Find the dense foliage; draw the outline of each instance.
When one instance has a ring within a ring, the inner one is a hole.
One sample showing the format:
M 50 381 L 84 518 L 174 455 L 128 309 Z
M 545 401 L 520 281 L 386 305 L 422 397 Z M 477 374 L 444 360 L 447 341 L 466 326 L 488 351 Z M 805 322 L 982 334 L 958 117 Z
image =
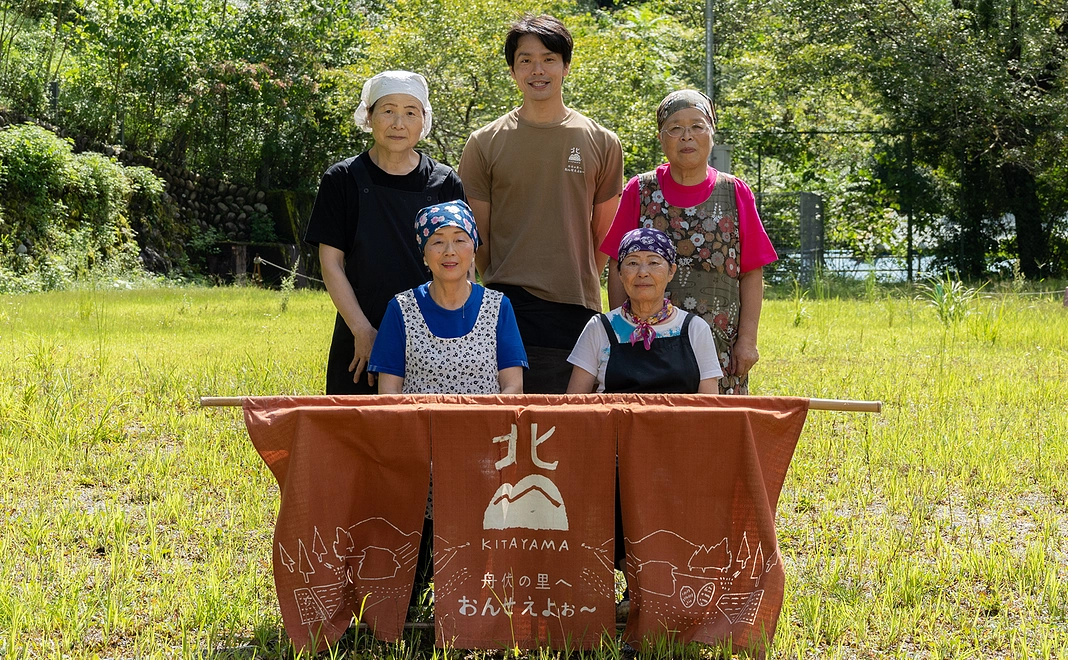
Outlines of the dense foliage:
M 166 227 L 168 213 L 165 207 L 163 185 L 159 178 L 143 167 L 125 167 L 96 152 L 73 153 L 70 143 L 35 125 L 24 125 L 0 130 L 0 292 L 59 289 L 72 282 L 110 273 L 127 273 L 138 270 L 139 247 L 135 239 L 134 226 L 147 232 L 151 226 Z
M 547 11 L 563 17 L 576 37 L 576 54 L 565 94 L 568 103 L 616 131 L 624 142 L 627 175 L 648 169 L 661 159 L 652 116 L 657 101 L 671 87 L 704 87 L 704 0 L 623 1 L 318 0 L 165 0 L 0 0 L 0 105 L 53 121 L 86 143 L 117 144 L 208 176 L 266 189 L 312 191 L 327 164 L 369 145 L 351 118 L 364 79 L 383 68 L 410 68 L 428 76 L 436 122 L 424 149 L 454 165 L 470 132 L 519 102 L 500 51 L 506 25 L 521 12 Z M 913 216 L 917 243 L 936 248 L 944 263 L 973 278 L 1013 263 L 1031 279 L 1061 273 L 1068 269 L 1068 138 L 1068 9 L 1050 0 L 788 0 L 778 3 L 720 0 L 715 3 L 715 96 L 720 114 L 719 141 L 733 143 L 735 170 L 761 191 L 810 191 L 824 194 L 829 239 L 862 254 L 905 253 L 907 217 Z

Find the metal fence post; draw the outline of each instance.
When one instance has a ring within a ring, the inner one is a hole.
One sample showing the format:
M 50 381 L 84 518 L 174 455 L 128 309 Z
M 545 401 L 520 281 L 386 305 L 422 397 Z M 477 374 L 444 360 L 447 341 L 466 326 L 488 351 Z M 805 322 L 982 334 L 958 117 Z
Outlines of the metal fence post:
M 801 260 L 801 282 L 806 285 L 811 283 L 817 268 L 822 267 L 823 263 L 824 234 L 823 219 L 823 204 L 822 197 L 818 194 L 806 192 L 800 192 L 799 197 L 799 224 Z

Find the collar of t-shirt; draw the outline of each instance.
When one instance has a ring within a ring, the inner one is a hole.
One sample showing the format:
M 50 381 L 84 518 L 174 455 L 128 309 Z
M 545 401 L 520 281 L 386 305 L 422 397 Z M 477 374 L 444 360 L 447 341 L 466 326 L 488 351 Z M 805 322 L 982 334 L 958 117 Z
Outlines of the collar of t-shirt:
M 366 151 L 358 156 L 366 168 L 372 183 L 375 185 L 407 192 L 422 192 L 426 187 L 429 181 L 432 166 L 425 154 L 419 152 L 419 162 L 413 170 L 403 175 L 397 175 L 391 174 L 380 168 L 370 157 L 370 153 Z
M 527 127 L 539 129 L 552 129 L 569 123 L 575 114 L 572 109 L 567 108 L 564 117 L 559 120 L 545 123 L 536 123 L 523 118 L 519 112 L 520 108 L 516 108 L 513 112 L 515 121 L 519 124 Z
M 429 294 L 429 282 L 412 289 L 420 311 L 429 330 L 436 336 L 442 338 L 453 338 L 465 336 L 473 330 L 476 321 L 482 304 L 484 288 L 477 284 L 473 284 L 471 293 L 462 307 L 454 310 L 445 309 L 437 304 Z
M 692 186 L 686 186 L 678 183 L 670 176 L 670 164 L 666 163 L 656 167 L 656 176 L 666 201 L 673 206 L 687 208 L 698 206 L 707 200 L 715 187 L 718 171 L 707 165 L 707 175 L 705 181 Z

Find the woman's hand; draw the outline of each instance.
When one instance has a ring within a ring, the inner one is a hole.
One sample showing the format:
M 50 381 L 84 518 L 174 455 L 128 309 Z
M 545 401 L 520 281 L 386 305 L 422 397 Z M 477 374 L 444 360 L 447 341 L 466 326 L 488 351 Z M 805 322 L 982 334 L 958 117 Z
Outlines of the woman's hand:
M 732 350 L 730 359 L 727 370 L 728 374 L 733 376 L 742 377 L 748 374 L 750 370 L 759 360 L 759 353 L 755 342 L 739 336 Z
M 740 307 L 737 339 L 731 352 L 731 357 L 727 369 L 727 375 L 744 377 L 759 360 L 757 345 L 758 326 L 762 304 L 763 290 L 762 268 L 757 268 L 741 274 L 739 282 Z
M 347 369 L 353 373 L 353 382 L 358 383 L 361 375 L 366 368 L 377 333 L 374 327 L 368 323 L 353 330 L 354 340 L 354 358 Z M 374 386 L 374 374 L 367 372 L 367 381 L 369 386 Z

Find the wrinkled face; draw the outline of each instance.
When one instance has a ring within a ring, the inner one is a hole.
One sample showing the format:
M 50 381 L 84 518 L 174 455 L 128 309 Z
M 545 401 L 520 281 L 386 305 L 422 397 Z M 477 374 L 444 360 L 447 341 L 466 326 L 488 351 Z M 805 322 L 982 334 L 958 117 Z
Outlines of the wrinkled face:
M 550 100 L 556 97 L 562 98 L 562 83 L 569 71 L 569 65 L 564 63 L 562 55 L 549 50 L 536 35 L 527 34 L 519 38 L 511 75 L 526 100 L 539 101 Z
M 670 263 L 658 253 L 650 251 L 635 251 L 625 256 L 619 265 L 619 274 L 626 293 L 632 302 L 655 302 L 661 300 L 664 296 L 667 285 L 671 280 L 676 271 L 676 265 Z
M 412 149 L 418 143 L 424 124 L 424 111 L 421 103 L 414 96 L 398 93 L 383 96 L 376 101 L 371 112 L 372 134 L 377 147 L 393 152 L 401 152 Z
M 659 134 L 659 139 L 664 153 L 669 163 L 676 168 L 691 169 L 704 166 L 708 162 L 713 143 L 711 124 L 706 114 L 697 108 L 686 108 L 671 115 L 665 122 Z
M 424 248 L 424 258 L 435 280 L 450 282 L 466 278 L 474 261 L 475 244 L 472 238 L 462 229 L 455 226 L 447 225 L 434 232 L 428 239 Z

